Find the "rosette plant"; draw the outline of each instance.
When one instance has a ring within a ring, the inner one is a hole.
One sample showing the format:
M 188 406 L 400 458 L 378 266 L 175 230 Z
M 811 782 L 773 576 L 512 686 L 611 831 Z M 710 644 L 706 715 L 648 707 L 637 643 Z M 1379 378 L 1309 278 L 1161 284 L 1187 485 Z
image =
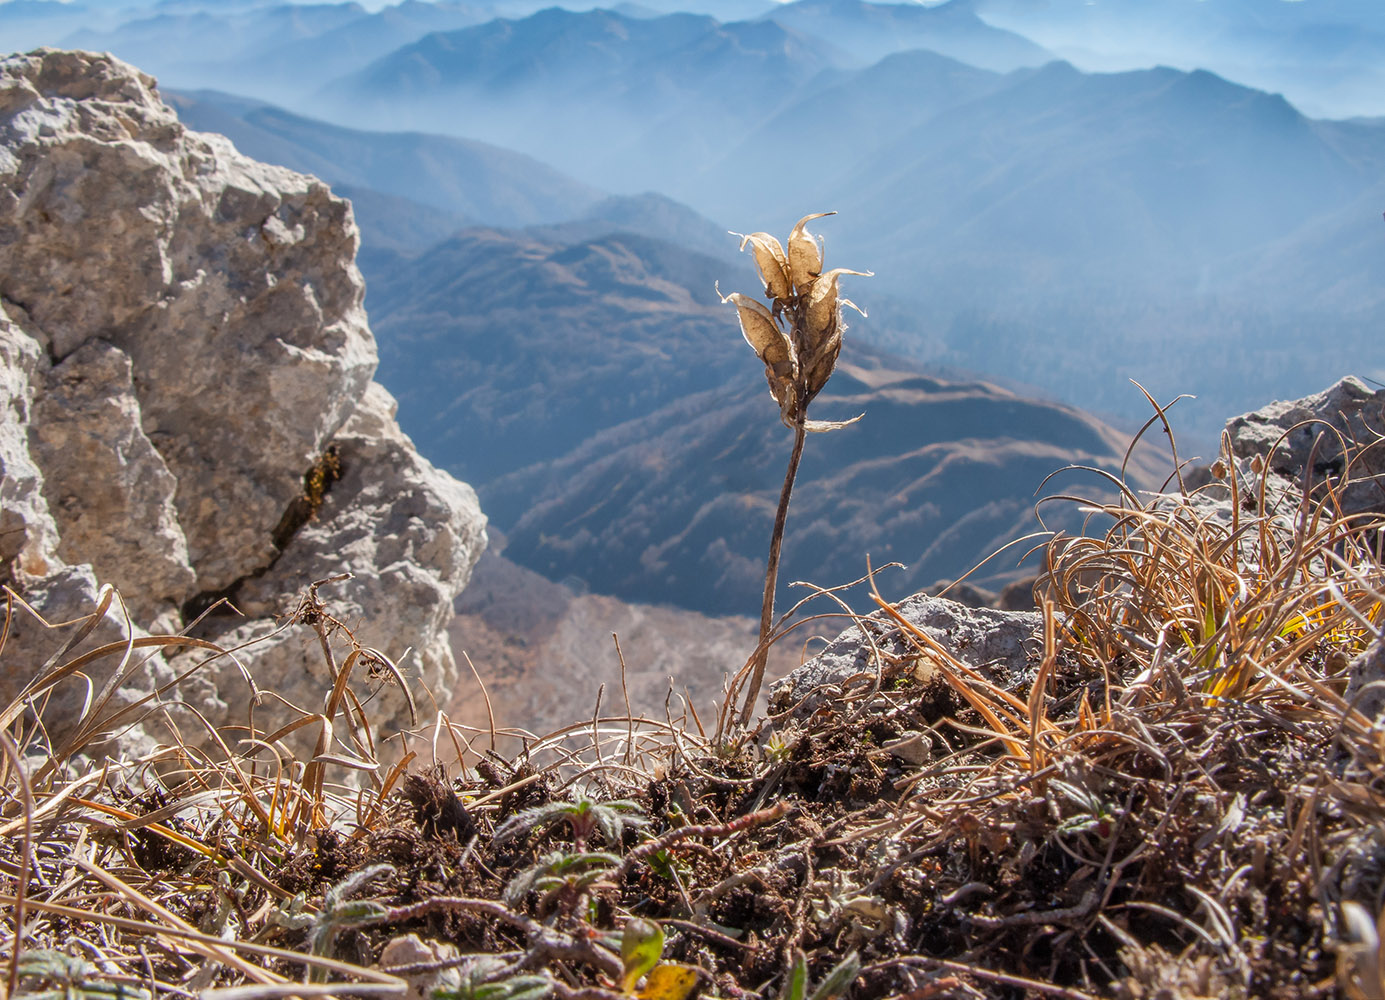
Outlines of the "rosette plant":
M 838 292 L 841 275 L 867 276 L 871 273 L 839 268 L 824 271 L 822 245 L 805 227 L 810 222 L 836 213 L 808 214 L 793 227 L 786 246 L 769 233 L 733 234 L 741 238 L 741 250 L 751 247 L 769 304 L 738 292 L 720 297 L 736 307 L 743 336 L 763 363 L 771 396 L 778 405 L 782 422 L 794 432 L 794 441 L 776 515 L 768 558 L 757 648 L 728 693 L 723 719 L 733 712 L 739 681 L 748 681 L 740 712 L 741 725 L 748 723 L 762 683 L 772 629 L 778 569 L 787 512 L 807 433 L 833 431 L 855 422 L 861 416 L 845 421 L 817 421 L 807 419 L 808 405 L 824 387 L 834 371 L 842 343 L 844 305 L 866 314 Z

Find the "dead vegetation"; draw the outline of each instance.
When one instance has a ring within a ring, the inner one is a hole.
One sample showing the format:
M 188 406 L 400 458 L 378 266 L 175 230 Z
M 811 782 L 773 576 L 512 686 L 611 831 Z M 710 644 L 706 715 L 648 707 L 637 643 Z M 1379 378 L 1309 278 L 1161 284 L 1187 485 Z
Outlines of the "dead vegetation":
M 180 635 L 127 640 L 83 651 L 82 627 L 3 714 L 3 813 L 0 817 L 0 978 L 11 996 L 46 997 L 422 995 L 497 1000 L 690 996 L 1087 998 L 1380 997 L 1385 987 L 1385 730 L 1347 695 L 1347 663 L 1379 638 L 1385 617 L 1380 518 L 1343 515 L 1336 502 L 1352 471 L 1288 492 L 1253 464 L 1224 459 L 1214 484 L 1090 509 L 1107 531 L 1046 546 L 1042 634 L 1025 684 L 1006 690 L 944 652 L 868 583 L 881 615 L 856 622 L 873 635 L 904 638 L 911 656 L 879 660 L 877 682 L 804 720 L 788 712 L 747 729 L 734 724 L 735 698 L 726 698 L 718 727 L 671 703 L 664 719 L 594 716 L 535 742 L 508 761 L 487 749 L 495 734 L 453 724 L 443 713 L 422 721 L 402 755 L 379 752 L 362 691 L 398 677 L 381 653 L 360 647 L 313 588 L 290 624 L 316 631 L 336 682 L 323 704 L 274 731 L 208 727 L 126 763 L 96 763 L 96 739 L 138 720 L 155 733 L 175 691 L 116 708 L 110 691 L 137 674 L 148 650 L 181 645 L 206 658 L 234 655 Z M 59 733 L 43 726 L 46 692 L 107 661 L 116 674 Z M 30 614 L 11 592 L 5 621 Z M 932 680 L 917 682 L 917 660 L 933 662 Z

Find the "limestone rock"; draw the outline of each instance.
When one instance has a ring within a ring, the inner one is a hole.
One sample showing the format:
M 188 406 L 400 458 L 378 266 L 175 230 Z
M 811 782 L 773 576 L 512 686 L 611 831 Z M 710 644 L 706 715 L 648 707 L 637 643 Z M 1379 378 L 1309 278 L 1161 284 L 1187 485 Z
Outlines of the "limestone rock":
M 1385 412 L 1385 390 L 1372 391 L 1359 379 L 1349 376 L 1322 392 L 1296 401 L 1276 402 L 1228 422 L 1227 429 L 1235 456 L 1242 460 L 1258 455 L 1268 460 L 1269 470 L 1298 488 L 1341 477 L 1350 458 L 1350 481 L 1339 497 L 1346 514 L 1367 512 L 1385 514 Z
M 355 579 L 322 592 L 332 614 L 392 659 L 416 649 L 402 666 L 411 681 L 446 692 L 456 673 L 444 632 L 453 602 L 485 543 L 484 522 L 471 489 L 432 468 L 398 429 L 389 395 L 371 381 L 377 353 L 363 307 L 364 284 L 354 262 L 359 236 L 348 204 L 316 179 L 244 158 L 223 137 L 189 132 L 157 95 L 154 80 L 110 56 L 42 49 L 0 60 L 0 407 L 0 573 L 50 621 L 89 613 L 102 585 L 114 585 L 129 604 L 131 623 L 113 611 L 81 648 L 113 635 L 182 629 L 190 615 L 225 595 L 248 617 L 214 615 L 196 626 L 203 637 L 234 642 L 272 632 L 312 582 L 350 572 Z M 317 705 L 324 687 L 321 653 L 307 653 L 301 624 L 237 654 L 259 683 L 298 705 Z M 178 690 L 214 724 L 243 717 L 245 684 L 238 669 L 221 660 Z M 54 647 L 57 633 L 27 623 L 12 636 L 0 665 L 0 707 L 20 689 Z M 141 672 L 152 679 L 190 668 L 202 654 L 170 653 Z M 385 727 L 407 724 L 403 698 L 394 694 L 377 717 Z M 55 706 L 80 705 L 84 690 L 75 678 L 73 691 L 55 692 Z M 340 482 L 323 475 L 327 458 L 340 463 Z
M 37 399 L 30 433 L 33 453 L 44 473 L 44 491 L 61 537 L 57 552 L 66 564 L 90 563 L 99 579 L 115 584 L 137 616 L 148 622 L 170 604 L 180 603 L 194 593 L 195 576 L 189 562 L 187 545 L 173 505 L 177 482 L 141 428 L 139 404 L 134 393 L 130 360 L 118 347 L 95 339 L 84 344 L 49 371 L 45 390 Z
M 42 475 L 29 453 L 28 431 L 31 420 L 35 375 L 48 366 L 40 347 L 11 322 L 0 302 L 0 511 L 0 567 L 8 568 L 8 575 L 22 585 L 25 580 L 44 577 L 57 562 L 58 533 L 42 489 Z
M 110 342 L 130 356 L 143 428 L 179 483 L 176 504 L 200 591 L 220 590 L 273 561 L 275 551 L 263 525 L 275 522 L 297 491 L 300 478 L 325 439 L 344 422 L 373 373 L 377 355 L 362 306 L 363 282 L 353 261 L 358 237 L 347 204 L 314 178 L 248 160 L 221 137 L 187 132 L 156 95 L 152 79 L 108 56 L 42 50 L 0 62 L 0 143 L 0 295 L 25 309 L 24 327 L 58 363 L 94 337 Z
M 1036 612 L 1018 612 L 972 607 L 944 598 L 919 593 L 897 605 L 903 617 L 939 643 L 949 654 L 1004 688 L 1019 689 L 1037 662 L 1036 654 L 1042 647 L 1042 616 Z M 824 705 L 849 693 L 867 690 L 878 670 L 883 671 L 882 680 L 889 683 L 891 664 L 910 664 L 917 660 L 916 647 L 901 634 L 901 629 L 881 611 L 866 618 L 883 662 L 873 663 L 872 648 L 858 625 L 840 634 L 826 649 L 771 687 L 769 704 L 772 712 L 791 711 L 795 717 L 805 718 Z
M 1370 719 L 1379 719 L 1385 706 L 1385 639 L 1378 638 L 1351 662 L 1348 669 L 1348 684 L 1346 696 L 1348 702 Z
M 412 646 L 413 655 L 397 664 L 410 681 L 422 680 L 444 704 L 457 675 L 446 628 L 452 617 L 451 602 L 466 583 L 484 543 L 484 521 L 473 489 L 436 470 L 420 456 L 394 420 L 396 402 L 383 387 L 372 383 L 352 417 L 333 440 L 342 478 L 328 490 L 318 515 L 300 529 L 280 559 L 265 573 L 247 581 L 236 591 L 236 607 L 255 621 L 244 624 L 225 618 L 231 629 L 212 636 L 227 648 L 267 635 L 254 649 L 257 674 L 274 678 L 302 678 L 320 702 L 332 685 L 316 633 L 307 627 L 279 630 L 275 619 L 292 611 L 304 584 L 350 572 L 353 577 L 321 588 L 320 596 L 363 644 L 398 660 Z M 401 729 L 408 721 L 405 698 L 381 677 L 371 715 Z M 234 691 L 239 677 L 231 664 L 214 667 L 218 691 Z

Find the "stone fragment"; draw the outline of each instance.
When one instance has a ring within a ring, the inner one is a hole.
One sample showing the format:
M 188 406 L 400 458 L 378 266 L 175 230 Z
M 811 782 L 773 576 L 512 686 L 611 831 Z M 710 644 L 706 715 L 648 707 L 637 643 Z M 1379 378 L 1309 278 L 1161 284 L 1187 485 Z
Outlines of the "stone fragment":
M 394 658 L 421 698 L 424 686 L 434 691 L 440 704 L 456 682 L 457 669 L 446 634 L 453 598 L 460 592 L 485 544 L 484 521 L 474 491 L 421 458 L 393 419 L 397 403 L 382 386 L 371 384 L 354 414 L 333 440 L 342 478 L 330 486 L 316 515 L 299 529 L 279 560 L 266 573 L 245 581 L 237 590 L 234 604 L 252 620 L 216 619 L 216 624 L 231 627 L 206 634 L 227 648 L 260 638 L 253 650 L 254 673 L 259 683 L 283 686 L 317 710 L 332 686 L 316 632 L 304 624 L 282 629 L 277 623 L 294 609 L 304 586 L 348 572 L 353 577 L 321 588 L 320 595 L 334 615 L 354 630 L 357 640 Z M 409 724 L 407 703 L 401 692 L 381 676 L 371 711 L 379 735 L 390 736 Z M 237 680 L 234 665 L 225 662 L 212 667 L 216 690 L 234 691 Z M 339 665 L 345 658 L 343 645 L 337 655 Z
M 415 933 L 394 937 L 387 942 L 380 955 L 379 968 L 386 969 L 415 966 L 438 965 L 454 960 L 461 954 L 456 945 L 431 939 L 423 940 Z M 404 1000 L 430 1000 L 436 990 L 450 987 L 456 989 L 461 980 L 454 968 L 404 975 L 407 986 Z
M 1348 376 L 1324 391 L 1296 401 L 1278 401 L 1232 420 L 1226 425 L 1235 457 L 1244 460 L 1256 456 L 1267 459 L 1269 471 L 1301 490 L 1328 479 L 1339 480 L 1350 461 L 1350 481 L 1339 497 L 1344 513 L 1385 513 L 1385 403 L 1385 389 L 1372 391 L 1358 378 Z
M 1036 612 L 1014 612 L 985 608 L 972 608 L 949 599 L 918 594 L 901 601 L 896 608 L 904 618 L 931 637 L 952 656 L 1000 686 L 1013 690 L 1022 687 L 1037 663 L 1036 656 L 1042 645 L 1042 616 Z M 901 628 L 881 610 L 864 619 L 881 656 L 878 663 L 859 624 L 841 633 L 823 652 L 794 670 L 770 688 L 770 712 L 790 712 L 794 718 L 804 718 L 852 693 L 865 693 L 877 677 L 886 684 L 903 669 L 913 669 L 920 661 L 915 645 L 903 634 Z

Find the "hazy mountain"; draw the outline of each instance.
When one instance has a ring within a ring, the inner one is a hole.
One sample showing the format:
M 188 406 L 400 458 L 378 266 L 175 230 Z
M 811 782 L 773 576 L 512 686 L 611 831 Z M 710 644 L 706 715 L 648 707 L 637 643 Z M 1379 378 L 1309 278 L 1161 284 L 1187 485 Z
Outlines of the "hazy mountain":
M 599 202 L 600 193 L 529 157 L 475 141 L 417 133 L 369 133 L 326 124 L 251 100 L 206 91 L 166 95 L 184 123 L 193 128 L 227 135 L 246 155 L 313 174 L 335 185 L 345 185 L 363 195 L 365 189 L 441 210 L 446 214 L 434 224 L 461 218 L 485 224 L 522 225 L 568 220 Z M 411 241 L 409 247 L 418 249 L 434 241 Z
M 335 184 L 333 192 L 351 200 L 354 216 L 361 231 L 362 246 L 358 254 L 358 264 L 364 272 L 370 270 L 370 262 L 378 256 L 412 256 L 476 222 L 462 215 L 409 199 L 347 184 Z
M 93 24 L 112 25 L 119 22 L 114 13 L 101 10 L 85 3 L 65 3 L 58 0 L 11 0 L 0 4 L 0 55 L 18 51 L 26 51 L 42 45 L 56 45 L 59 40 L 73 32 Z
M 402 424 L 432 460 L 477 486 L 526 465 L 559 459 L 598 431 L 645 415 L 679 397 L 721 385 L 746 363 L 732 313 L 717 301 L 713 284 L 729 270 L 726 264 L 647 237 L 618 233 L 572 244 L 544 241 L 524 233 L 470 229 L 414 259 L 370 268 L 367 304 L 382 353 L 379 377 L 400 399 Z M 486 510 L 502 527 L 518 518 L 524 508 L 490 506 Z
M 756 123 L 842 57 L 830 44 L 765 21 L 722 24 L 707 16 L 679 14 L 641 20 L 602 10 L 577 13 L 553 7 L 521 20 L 500 20 L 455 32 L 432 34 L 321 90 L 315 98 L 326 113 L 374 125 L 391 122 L 473 136 L 533 154 L 586 181 L 623 194 L 654 188 L 668 190 L 676 179 L 726 148 L 734 135 Z
M 1187 69 L 1206 68 L 1242 83 L 1284 94 L 1312 114 L 1338 117 L 1385 112 L 1385 5 L 1369 0 L 1146 0 L 1137 3 L 1048 0 L 1040 5 L 1027 0 L 976 0 L 977 11 L 990 23 L 1017 31 L 1087 69 L 1111 70 L 1141 68 L 1160 63 Z
M 997 76 L 922 54 L 906 54 L 822 90 L 751 131 L 704 179 L 694 205 L 713 198 L 745 228 L 782 228 L 803 209 L 839 208 L 828 235 L 833 264 L 873 269 L 883 290 L 918 303 L 920 327 L 936 335 L 917 356 L 1024 379 L 1097 409 L 1138 414 L 1145 404 L 1125 383 L 1135 377 L 1164 397 L 1187 391 L 1206 397 L 1194 425 L 1208 436 L 1227 414 L 1268 395 L 1312 392 L 1350 370 L 1379 377 L 1377 280 L 1385 239 L 1373 193 L 1379 191 L 1385 133 L 1379 122 L 1321 123 L 1303 117 L 1282 98 L 1233 84 L 1209 73 L 1165 69 L 1086 75 L 1063 63 Z M 753 160 L 757 150 L 783 148 L 807 115 L 854 108 L 850 145 L 807 162 L 780 160 L 773 198 L 736 182 L 770 168 Z M 906 95 L 894 117 L 865 101 L 877 79 L 894 80 Z M 1324 237 L 1334 227 L 1352 235 L 1344 241 Z M 1249 369 L 1251 380 L 1228 377 Z
M 860 424 L 809 440 L 791 508 L 781 580 L 834 585 L 862 575 L 868 554 L 876 567 L 897 559 L 907 568 L 890 572 L 891 585 L 910 591 L 963 573 L 1000 546 L 1037 529 L 1033 508 L 1043 477 L 1071 463 L 1118 469 L 1126 440 L 1077 410 L 1028 400 L 983 383 L 956 383 L 935 379 L 879 357 L 857 343 L 817 405 L 818 417 L 833 419 L 866 413 Z M 508 557 L 551 578 L 579 578 L 596 591 L 632 600 L 663 601 L 715 615 L 755 610 L 763 584 L 763 562 L 791 440 L 751 363 L 725 387 L 677 399 L 647 417 L 604 432 L 558 461 L 523 470 L 482 487 L 483 502 L 493 511 L 529 507 L 509 531 Z M 1026 545 L 986 566 L 973 580 L 991 586 L 1014 578 Z M 1070 503 L 1045 510 L 1047 523 L 1077 529 L 1082 517 Z M 1083 488 L 1104 494 L 1103 486 L 1087 476 Z M 1139 467 L 1135 480 L 1150 485 Z
M 631 233 L 673 243 L 685 250 L 725 260 L 737 259 L 737 243 L 725 229 L 677 201 L 653 192 L 638 195 L 613 195 L 597 203 L 580 216 L 565 222 L 527 227 L 526 231 L 537 239 L 569 244 L 595 239 L 613 232 Z
M 803 213 L 833 208 L 842 214 L 826 230 L 832 263 L 873 269 L 880 294 L 914 304 L 915 313 L 893 329 L 889 347 L 922 360 L 1024 380 L 1084 405 L 1142 420 L 1147 404 L 1126 382 L 1136 378 L 1162 398 L 1190 391 L 1204 400 L 1186 408 L 1194 433 L 1209 441 L 1228 412 L 1251 407 L 1268 395 L 1303 395 L 1350 371 L 1380 375 L 1371 350 L 1381 319 L 1372 286 L 1385 234 L 1370 203 L 1381 176 L 1385 131 L 1377 122 L 1327 123 L 1308 119 L 1282 98 L 1204 72 L 1168 68 L 1092 74 L 1060 62 L 1000 75 L 926 51 L 898 53 L 862 70 L 840 68 L 849 31 L 834 32 L 835 50 L 806 44 L 814 35 L 762 20 L 758 52 L 774 52 L 777 60 L 751 59 L 744 27 L 684 15 L 641 22 L 607 13 L 552 12 L 430 37 L 342 83 L 342 94 L 366 115 L 411 113 L 433 121 L 445 106 L 449 124 L 523 149 L 618 191 L 655 187 L 731 229 L 783 232 Z M 967 5 L 886 10 L 894 25 L 930 16 L 975 25 Z M 825 11 L 879 13 L 855 0 L 800 0 L 784 18 Z M 1259 357 L 1253 382 L 1227 376 Z
M 508 3 L 409 0 L 371 12 L 360 4 L 234 3 L 193 0 L 177 3 L 120 4 L 121 11 L 88 12 L 86 16 L 47 14 L 39 42 L 111 52 L 178 88 L 218 88 L 276 102 L 291 102 L 335 77 L 358 69 L 371 61 L 433 32 L 482 23 L 515 8 Z M 0 25 L 5 23 L 9 4 L 0 5 Z
M 240 78 L 253 83 L 253 76 L 242 76 L 244 61 L 292 40 L 314 37 L 367 15 L 359 3 L 313 4 L 281 4 L 242 10 L 233 7 L 189 10 L 185 12 L 132 7 L 135 16 L 111 30 L 85 27 L 61 39 L 62 47 L 109 52 L 178 86 L 224 86 Z
M 911 3 L 875 3 L 864 0 L 794 0 L 764 14 L 763 18 L 830 41 L 854 55 L 866 65 L 891 54 L 908 50 L 930 50 L 976 66 L 1001 71 L 1047 63 L 1054 55 L 1021 35 L 991 26 L 976 15 L 973 0 L 955 0 L 929 7 Z
M 260 79 L 266 95 L 281 95 L 286 87 L 295 86 L 310 91 L 336 77 L 356 70 L 379 58 L 432 32 L 453 30 L 491 20 L 500 13 L 495 4 L 458 2 L 427 2 L 407 0 L 327 30 L 272 46 L 244 60 L 238 79 Z
M 490 518 L 511 534 L 508 557 L 553 579 L 577 577 L 596 592 L 719 614 L 751 611 L 788 444 L 755 359 L 739 335 L 733 310 L 717 301 L 712 285 L 752 286 L 749 259 L 728 263 L 661 241 L 618 231 L 567 245 L 516 231 L 468 230 L 413 260 L 379 261 L 369 272 L 368 305 L 381 350 L 380 379 L 400 397 L 400 421 L 426 455 L 477 486 Z M 1027 399 L 991 385 L 940 380 L 868 349 L 853 331 L 844 368 L 818 406 L 822 417 L 867 411 L 867 420 L 846 431 L 813 439 L 795 502 L 796 532 L 786 577 L 840 582 L 861 572 L 865 553 L 910 563 L 903 587 L 958 576 L 997 545 L 1032 527 L 1033 493 L 1043 476 L 1072 461 L 1114 469 L 1123 450 L 1119 434 L 1075 410 Z M 1015 573 L 1013 560 L 988 569 L 982 581 L 998 582 Z
M 634 17 L 655 17 L 673 13 L 688 13 L 707 14 L 723 22 L 728 22 L 754 19 L 780 6 L 778 0 L 686 0 L 629 0 L 620 4 L 574 3 L 563 4 L 570 9 L 600 6 L 606 7 L 624 15 Z

